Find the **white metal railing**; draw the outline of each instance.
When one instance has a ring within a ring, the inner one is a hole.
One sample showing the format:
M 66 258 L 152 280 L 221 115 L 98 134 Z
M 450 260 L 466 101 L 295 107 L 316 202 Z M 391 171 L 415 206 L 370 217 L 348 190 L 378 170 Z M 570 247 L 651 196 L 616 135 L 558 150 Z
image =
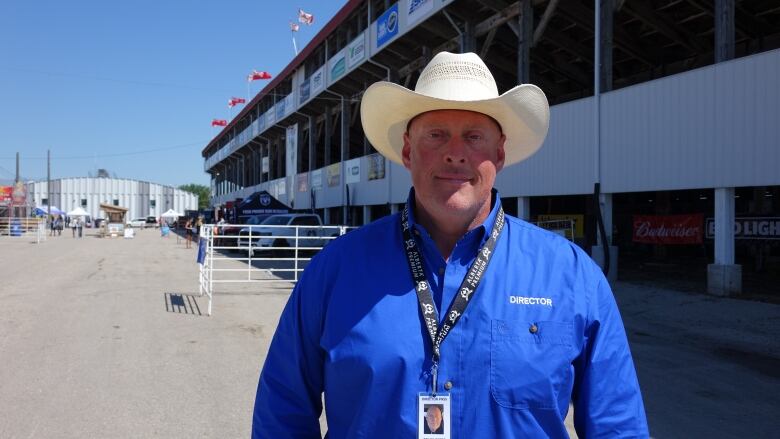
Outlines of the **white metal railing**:
M 0 237 L 28 237 L 33 236 L 38 244 L 39 243 L 46 240 L 46 222 L 44 218 L 18 217 L 0 217 Z
M 201 226 L 198 243 L 200 259 L 199 282 L 199 294 L 207 296 L 209 301 L 207 314 L 211 315 L 214 288 L 214 284 L 264 283 L 284 281 L 296 283 L 301 273 L 314 255 L 332 240 L 344 234 L 355 227 L 339 226 L 303 226 L 283 225 L 210 224 Z

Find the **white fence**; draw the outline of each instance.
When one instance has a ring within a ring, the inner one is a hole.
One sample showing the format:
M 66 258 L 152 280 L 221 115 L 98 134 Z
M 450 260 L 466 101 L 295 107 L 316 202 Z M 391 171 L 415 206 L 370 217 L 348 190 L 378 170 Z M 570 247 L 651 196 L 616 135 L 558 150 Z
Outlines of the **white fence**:
M 46 240 L 46 224 L 45 219 L 41 218 L 17 217 L 0 217 L 0 237 L 9 237 L 13 238 L 32 237 L 37 244 Z
M 207 296 L 209 301 L 207 314 L 211 315 L 215 284 L 264 283 L 285 281 L 296 283 L 300 274 L 314 255 L 332 240 L 346 233 L 353 227 L 339 226 L 248 225 L 230 224 L 218 225 L 210 224 L 201 226 L 198 245 L 200 266 L 199 279 L 199 294 Z

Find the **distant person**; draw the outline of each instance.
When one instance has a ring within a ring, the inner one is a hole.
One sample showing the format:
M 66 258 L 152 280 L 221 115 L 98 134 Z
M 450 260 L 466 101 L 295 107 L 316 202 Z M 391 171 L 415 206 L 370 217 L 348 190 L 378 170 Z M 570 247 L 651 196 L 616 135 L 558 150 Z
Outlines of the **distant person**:
M 79 217 L 75 219 L 75 220 L 77 227 L 78 233 L 78 237 L 81 238 L 83 237 L 84 218 Z
M 437 404 L 433 404 L 428 406 L 427 410 L 425 412 L 426 421 L 424 427 L 424 434 L 444 434 L 443 415 L 443 409 L 442 405 Z
M 50 236 L 54 236 L 56 232 L 56 222 L 54 217 L 49 217 Z
M 76 218 L 71 218 L 70 221 L 69 225 L 72 231 L 72 237 L 74 238 L 76 237 L 77 227 L 77 222 Z
M 193 223 L 192 219 L 188 219 L 185 225 L 186 243 L 185 248 L 191 248 L 191 245 L 193 237 Z

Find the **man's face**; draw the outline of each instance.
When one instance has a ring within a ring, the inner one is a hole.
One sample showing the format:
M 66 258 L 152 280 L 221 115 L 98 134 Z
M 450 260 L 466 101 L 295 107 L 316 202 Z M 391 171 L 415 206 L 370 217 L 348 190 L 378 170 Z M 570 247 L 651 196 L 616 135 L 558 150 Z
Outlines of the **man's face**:
M 427 210 L 440 216 L 455 215 L 461 217 L 465 214 L 475 216 L 490 198 L 496 175 L 503 167 L 505 155 L 504 148 L 505 137 L 496 122 L 485 114 L 460 110 L 439 110 L 422 113 L 411 122 L 408 132 L 404 134 L 402 157 L 404 165 L 410 172 L 418 202 Z
M 426 412 L 426 421 L 430 430 L 432 432 L 437 430 L 440 426 L 442 422 L 442 413 L 440 409 L 436 406 L 431 406 Z

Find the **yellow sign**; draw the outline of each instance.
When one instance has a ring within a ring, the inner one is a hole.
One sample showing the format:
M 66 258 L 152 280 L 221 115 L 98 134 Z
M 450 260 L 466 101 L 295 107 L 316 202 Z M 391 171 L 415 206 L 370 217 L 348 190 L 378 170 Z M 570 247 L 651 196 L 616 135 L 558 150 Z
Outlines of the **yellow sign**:
M 574 238 L 584 238 L 584 215 L 580 214 L 548 214 L 546 215 L 538 215 L 537 220 L 539 222 L 551 221 L 572 220 L 574 221 Z M 568 231 L 567 234 L 568 237 Z

